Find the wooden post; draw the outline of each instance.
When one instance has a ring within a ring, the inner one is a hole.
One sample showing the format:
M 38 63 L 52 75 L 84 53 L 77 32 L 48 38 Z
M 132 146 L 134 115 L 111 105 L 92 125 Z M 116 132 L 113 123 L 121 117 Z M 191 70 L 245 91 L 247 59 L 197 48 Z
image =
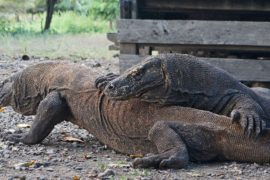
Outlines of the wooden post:
M 132 1 L 130 0 L 121 0 L 120 3 L 120 15 L 121 19 L 131 19 L 132 17 Z

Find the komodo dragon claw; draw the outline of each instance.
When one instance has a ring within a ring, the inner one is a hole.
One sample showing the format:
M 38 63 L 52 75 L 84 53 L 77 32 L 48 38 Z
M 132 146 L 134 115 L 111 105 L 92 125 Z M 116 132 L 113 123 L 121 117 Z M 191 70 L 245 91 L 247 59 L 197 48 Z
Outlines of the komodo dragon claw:
M 95 82 L 95 86 L 97 89 L 104 90 L 105 87 L 108 83 L 109 82 L 118 77 L 120 76 L 118 75 L 113 73 L 109 73 L 104 76 L 101 76 L 96 79 Z
M 133 167 L 138 168 L 151 168 L 151 167 L 163 169 L 168 168 L 178 169 L 181 168 L 186 167 L 186 159 L 184 158 L 173 156 L 167 156 L 167 153 L 162 154 L 154 155 L 142 158 L 137 158 L 132 162 Z
M 250 137 L 255 130 L 255 135 L 257 136 L 266 128 L 266 124 L 265 120 L 262 119 L 255 113 L 246 114 L 245 112 L 240 112 L 240 110 L 233 110 L 230 115 L 232 118 L 232 123 L 240 123 L 240 124 L 244 130 L 244 133 L 248 133 L 246 134 Z

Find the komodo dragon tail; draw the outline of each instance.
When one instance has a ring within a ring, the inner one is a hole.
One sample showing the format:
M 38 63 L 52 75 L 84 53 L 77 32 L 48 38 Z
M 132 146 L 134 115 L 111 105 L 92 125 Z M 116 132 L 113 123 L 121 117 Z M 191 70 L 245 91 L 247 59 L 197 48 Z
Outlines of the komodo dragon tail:
M 3 107 L 10 105 L 11 101 L 12 93 L 12 87 L 14 79 L 14 76 L 12 76 L 6 79 L 2 82 L 0 82 L 0 108 Z

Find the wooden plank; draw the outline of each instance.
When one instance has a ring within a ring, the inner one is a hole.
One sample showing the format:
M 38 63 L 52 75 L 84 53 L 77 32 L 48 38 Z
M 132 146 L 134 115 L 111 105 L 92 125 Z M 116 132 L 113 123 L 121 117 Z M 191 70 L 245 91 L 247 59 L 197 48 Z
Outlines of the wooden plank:
M 212 58 L 198 58 L 204 60 L 216 66 L 225 70 L 231 74 L 236 78 L 241 81 L 249 81 L 266 82 L 270 82 L 270 60 L 250 60 L 244 59 Z M 120 57 L 120 73 L 121 73 L 128 68 L 140 62 L 143 58 L 143 56 L 121 54 Z
M 116 51 L 120 50 L 120 47 L 117 45 L 109 45 L 108 49 L 112 51 Z
M 117 43 L 118 41 L 118 33 L 107 33 L 107 39 L 112 42 Z
M 132 19 L 137 19 L 138 15 L 138 7 L 137 0 L 132 0 Z
M 136 55 L 126 54 L 120 54 L 119 60 L 120 74 L 124 72 L 127 69 L 140 62 L 141 62 L 141 60 L 145 57 L 143 56 Z
M 128 44 L 120 44 L 120 53 L 123 54 L 137 54 L 138 49 L 137 48 L 136 44 L 130 44 L 126 43 Z
M 158 44 L 172 44 L 195 45 L 219 45 L 228 46 L 232 45 L 239 46 L 259 46 L 263 47 L 265 46 L 270 47 L 270 38 L 269 34 L 270 28 L 270 22 L 251 22 L 229 21 L 207 21 L 185 20 L 134 20 L 136 19 L 125 20 L 123 19 L 118 21 L 119 39 L 119 43 L 135 43 Z
M 165 0 L 167 1 L 161 0 L 139 0 L 140 6 L 141 8 L 146 9 L 160 11 L 168 10 L 172 11 L 172 10 L 176 11 L 183 10 L 211 10 L 242 11 L 261 11 L 259 12 L 266 11 L 270 11 L 270 1 L 268 0 L 261 0 L 257 1 L 251 0 L 201 0 Z
M 131 19 L 132 17 L 132 0 L 120 0 L 120 17 L 123 19 Z
M 151 55 L 151 50 L 149 46 L 141 46 L 137 49 L 139 49 L 139 55 L 146 56 Z
M 138 44 L 139 48 L 141 46 L 149 45 L 152 49 L 156 50 L 161 51 L 171 52 L 170 51 L 174 52 L 178 52 L 184 50 L 191 51 L 191 50 L 195 51 L 196 50 L 215 51 L 222 51 L 231 52 L 233 51 L 247 53 L 252 52 L 250 51 L 261 53 L 270 53 L 270 46 L 255 46 L 227 45 L 201 45 L 195 44 L 197 45 L 185 44 L 175 44 L 171 45 L 165 44 L 151 44 L 145 43 L 147 44 Z

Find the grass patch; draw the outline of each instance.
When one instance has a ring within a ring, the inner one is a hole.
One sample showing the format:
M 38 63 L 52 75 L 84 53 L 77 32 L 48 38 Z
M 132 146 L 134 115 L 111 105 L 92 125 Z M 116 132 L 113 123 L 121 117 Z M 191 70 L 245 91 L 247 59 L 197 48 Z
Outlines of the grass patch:
M 110 29 L 108 21 L 103 20 L 99 19 L 95 19 L 93 16 L 89 15 L 78 14 L 78 13 L 71 11 L 65 12 L 55 12 L 52 20 L 51 27 L 49 33 L 51 34 L 84 33 L 104 33 L 109 31 L 113 31 L 115 29 Z M 42 32 L 45 22 L 45 13 L 42 13 L 33 15 L 29 14 L 20 14 L 16 16 L 11 14 L 9 15 L 5 14 L 4 16 L 0 14 L 0 34 L 10 34 L 14 35 L 19 34 L 39 34 Z
M 30 56 L 47 57 L 51 59 L 59 58 L 66 59 L 77 59 L 90 58 L 98 59 L 102 58 L 107 59 L 111 59 L 116 52 L 108 50 L 108 46 L 112 43 L 106 39 L 106 34 L 96 33 L 98 34 L 81 33 L 83 34 L 38 34 L 34 35 L 28 34 L 19 34 L 15 35 L 5 34 L 0 35 L 0 54 L 4 54 L 12 57 L 16 56 L 20 56 L 26 54 Z

